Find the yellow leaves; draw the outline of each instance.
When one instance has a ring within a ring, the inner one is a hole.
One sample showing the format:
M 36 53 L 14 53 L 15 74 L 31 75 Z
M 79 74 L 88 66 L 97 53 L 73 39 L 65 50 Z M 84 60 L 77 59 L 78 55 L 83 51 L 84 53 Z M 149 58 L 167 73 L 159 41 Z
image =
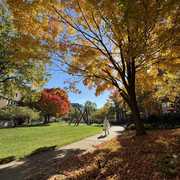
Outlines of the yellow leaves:
M 85 78 L 83 81 L 84 85 L 88 86 L 92 85 L 92 80 L 89 78 Z
M 7 0 L 7 3 L 12 13 L 13 19 L 14 17 L 14 22 L 17 29 L 19 31 L 26 34 L 26 33 L 30 34 L 35 37 L 44 37 L 44 34 L 48 34 L 48 30 L 49 30 L 53 31 L 51 35 L 53 39 L 58 33 L 60 29 L 59 29 L 57 21 L 52 20 L 53 15 L 52 6 L 57 6 L 58 8 L 58 1 L 32 1 L 31 3 L 26 1 L 18 0 L 16 2 L 12 0 Z
M 167 21 L 167 26 L 169 29 L 173 27 L 173 24 L 172 19 L 173 21 L 172 17 L 173 16 L 168 16 Z
M 148 71 L 149 76 L 157 76 L 158 74 L 158 69 L 155 67 L 151 66 L 151 67 Z
M 63 25 L 59 23 L 58 19 L 54 18 L 51 18 L 48 23 L 50 23 L 48 25 L 49 33 L 55 38 L 58 34 L 63 32 L 64 30 L 64 26 Z
M 106 90 L 110 90 L 112 88 L 112 84 L 111 84 L 108 82 L 103 82 L 99 84 L 96 89 L 96 96 L 99 96 L 102 92 Z
M 77 33 L 77 32 L 74 28 L 70 27 L 67 29 L 67 31 L 69 35 L 73 35 Z
M 150 109 L 150 104 L 156 105 L 153 102 L 158 100 L 156 99 L 161 99 L 167 96 L 169 100 L 173 102 L 178 95 L 180 91 L 179 85 L 178 85 L 180 81 L 179 76 L 178 60 L 166 60 L 156 64 L 152 65 L 147 71 L 142 71 L 137 74 L 137 81 L 136 79 L 137 85 L 137 91 L 139 95 L 141 95 L 145 93 L 149 94 L 144 98 L 143 103 L 144 107 L 148 109 Z
M 15 61 L 26 60 L 30 58 L 33 59 L 44 60 L 44 63 L 47 63 L 46 59 L 49 59 L 49 51 L 56 49 L 57 51 L 57 44 L 56 37 L 64 30 L 60 24 L 58 19 L 54 16 L 54 12 L 51 6 L 59 7 L 59 2 L 55 0 L 51 1 L 50 0 L 32 1 L 28 1 L 16 0 L 18 1 L 11 0 L 7 0 L 8 9 L 11 11 L 11 15 L 13 20 L 14 30 L 18 35 L 18 36 L 15 40 L 9 43 L 9 47 L 14 53 L 11 59 Z
M 78 51 L 76 55 L 72 58 L 73 61 L 71 62 L 75 65 L 73 66 L 79 66 L 79 68 L 83 68 L 87 70 L 88 72 L 92 72 L 97 71 L 97 66 L 96 66 L 98 62 L 97 57 L 96 57 L 98 53 L 97 52 L 97 51 L 91 48 L 83 47 L 81 47 Z

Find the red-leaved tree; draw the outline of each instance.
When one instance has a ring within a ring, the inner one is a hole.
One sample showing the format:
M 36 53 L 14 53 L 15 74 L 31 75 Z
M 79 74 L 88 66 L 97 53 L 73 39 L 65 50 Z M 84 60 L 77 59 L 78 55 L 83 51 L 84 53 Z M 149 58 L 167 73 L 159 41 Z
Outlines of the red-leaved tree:
M 40 109 L 43 113 L 45 117 L 45 119 L 44 123 L 48 123 L 49 121 L 50 116 L 59 117 L 64 115 L 68 113 L 70 108 L 70 103 L 68 99 L 68 95 L 67 95 L 66 91 L 63 90 L 59 88 L 53 88 L 49 89 L 45 89 L 42 91 L 40 99 L 38 104 Z

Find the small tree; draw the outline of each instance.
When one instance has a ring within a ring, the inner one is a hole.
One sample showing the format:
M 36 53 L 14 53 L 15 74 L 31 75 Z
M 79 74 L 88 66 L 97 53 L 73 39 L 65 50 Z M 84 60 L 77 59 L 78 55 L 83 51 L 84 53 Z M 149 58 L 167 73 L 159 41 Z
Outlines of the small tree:
M 84 107 L 86 111 L 87 121 L 89 124 L 90 122 L 92 117 L 91 117 L 94 111 L 95 112 L 97 110 L 97 106 L 96 103 L 90 102 L 92 101 L 86 101 Z
M 112 118 L 115 114 L 114 111 L 114 107 L 111 105 L 113 105 L 109 100 L 108 102 L 104 104 L 104 106 L 98 109 L 95 109 L 97 110 L 93 112 L 92 115 L 91 115 L 95 122 L 99 122 L 97 123 L 103 122 L 103 121 L 105 118 L 112 119 Z
M 38 103 L 40 109 L 45 117 L 45 119 L 44 123 L 48 123 L 49 121 L 50 116 L 52 116 L 59 117 L 64 115 L 69 112 L 70 106 L 70 105 L 67 94 L 65 91 L 59 88 L 53 88 L 51 89 L 45 89 L 42 91 L 40 99 Z
M 78 119 L 81 115 L 81 114 L 80 110 L 76 107 L 75 107 L 71 104 L 70 110 L 68 116 L 69 120 L 68 118 L 69 122 L 70 125 L 73 121 Z

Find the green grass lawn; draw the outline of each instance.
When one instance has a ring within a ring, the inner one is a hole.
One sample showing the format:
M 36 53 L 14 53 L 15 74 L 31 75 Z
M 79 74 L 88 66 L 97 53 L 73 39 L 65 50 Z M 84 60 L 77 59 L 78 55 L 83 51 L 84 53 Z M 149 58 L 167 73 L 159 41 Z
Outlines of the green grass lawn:
M 95 134 L 101 132 L 101 127 L 82 125 L 77 126 L 79 127 L 75 127 L 72 125 L 70 126 L 64 123 L 52 123 L 47 126 L 25 127 L 14 128 L 4 129 L 0 129 L 0 159 L 3 158 L 10 156 L 15 156 L 16 158 L 20 158 L 25 156 L 29 154 L 33 151 L 41 147 L 49 146 L 53 146 L 55 145 L 59 147 L 79 140 L 84 138 Z

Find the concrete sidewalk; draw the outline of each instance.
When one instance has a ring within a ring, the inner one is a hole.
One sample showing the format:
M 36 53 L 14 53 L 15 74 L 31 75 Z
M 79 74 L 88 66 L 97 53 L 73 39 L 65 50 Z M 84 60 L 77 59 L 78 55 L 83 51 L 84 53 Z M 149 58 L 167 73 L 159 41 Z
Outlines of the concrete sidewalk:
M 110 135 L 106 136 L 107 137 L 104 137 L 104 133 L 98 134 L 84 139 L 79 141 L 65 146 L 59 149 L 78 149 L 86 151 L 84 152 L 91 151 L 92 151 L 96 149 L 96 146 L 109 140 L 110 140 L 115 137 L 121 134 L 124 130 L 124 128 L 120 126 L 112 126 L 110 130 Z

